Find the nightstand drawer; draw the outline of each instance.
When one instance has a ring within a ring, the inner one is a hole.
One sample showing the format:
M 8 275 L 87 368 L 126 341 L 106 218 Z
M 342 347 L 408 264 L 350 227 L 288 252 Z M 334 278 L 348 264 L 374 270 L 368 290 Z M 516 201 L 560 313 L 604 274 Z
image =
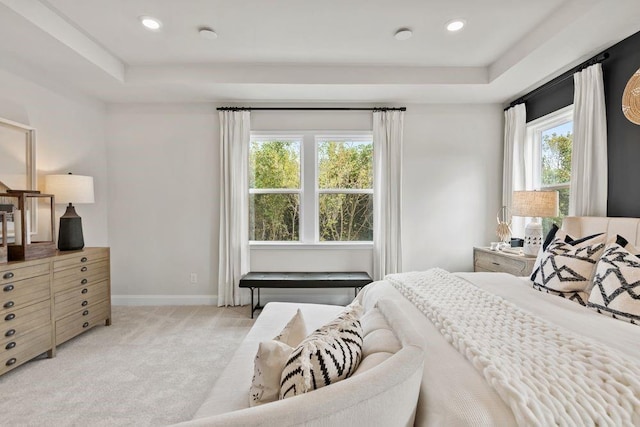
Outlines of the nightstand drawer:
M 535 262 L 535 258 L 510 254 L 478 248 L 474 248 L 474 271 L 499 272 L 509 273 L 518 276 L 526 276 L 530 275 Z

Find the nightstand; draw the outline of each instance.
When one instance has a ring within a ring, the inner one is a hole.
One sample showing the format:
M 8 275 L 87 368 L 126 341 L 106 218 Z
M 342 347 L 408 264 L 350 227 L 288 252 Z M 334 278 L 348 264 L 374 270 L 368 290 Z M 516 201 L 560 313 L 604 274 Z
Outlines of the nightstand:
M 523 255 L 519 255 L 498 251 L 493 251 L 486 248 L 482 248 L 474 247 L 474 272 L 503 272 L 512 274 L 516 276 L 531 276 L 536 257 L 527 257 Z

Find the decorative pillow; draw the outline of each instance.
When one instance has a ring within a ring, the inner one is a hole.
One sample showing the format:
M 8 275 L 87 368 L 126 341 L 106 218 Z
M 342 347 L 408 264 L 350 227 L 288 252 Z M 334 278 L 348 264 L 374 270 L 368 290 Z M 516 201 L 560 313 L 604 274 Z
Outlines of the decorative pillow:
M 626 320 L 634 324 L 640 324 L 640 262 L 639 251 L 618 235 L 616 242 L 607 246 L 597 264 L 593 287 L 588 300 L 588 306 L 595 309 L 600 313 L 607 314 L 615 318 Z
M 305 322 L 301 311 L 299 308 L 296 313 L 283 329 L 279 335 L 273 339 L 287 344 L 292 347 L 295 347 L 301 343 L 307 336 L 307 331 Z
M 541 291 L 546 291 L 585 305 L 592 285 L 592 278 L 595 270 L 595 266 L 605 246 L 605 237 L 603 233 L 578 240 L 574 240 L 569 236 L 564 237 L 558 236 L 551 242 L 540 258 L 540 265 L 533 277 L 533 287 Z
M 531 276 L 531 280 L 534 281 L 539 269 L 541 261 L 542 256 L 544 252 L 556 236 L 560 228 L 555 224 L 553 224 L 544 241 L 537 255 L 536 261 L 534 264 L 533 271 Z M 567 235 L 563 230 L 561 233 L 563 238 Z
M 347 307 L 338 318 L 318 329 L 298 345 L 291 354 L 282 372 L 280 384 L 280 399 L 294 396 L 335 383 L 352 375 L 358 367 L 362 356 L 363 332 L 359 319 L 362 312 L 362 306 L 356 301 Z
M 258 351 L 254 360 L 254 374 L 250 388 L 249 399 L 249 405 L 254 406 L 278 400 L 280 389 L 280 381 L 282 372 L 286 362 L 296 346 L 306 337 L 306 326 L 300 308 L 283 329 L 281 333 L 272 340 L 259 343 Z

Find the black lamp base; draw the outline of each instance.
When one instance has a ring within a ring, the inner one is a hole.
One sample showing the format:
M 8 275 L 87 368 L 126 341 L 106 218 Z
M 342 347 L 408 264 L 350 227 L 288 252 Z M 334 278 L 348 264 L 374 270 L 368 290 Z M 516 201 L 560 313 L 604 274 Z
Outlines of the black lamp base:
M 65 213 L 60 219 L 58 241 L 58 250 L 63 251 L 79 250 L 84 247 L 84 243 L 82 227 L 81 217 L 77 215 L 75 209 L 70 202 Z

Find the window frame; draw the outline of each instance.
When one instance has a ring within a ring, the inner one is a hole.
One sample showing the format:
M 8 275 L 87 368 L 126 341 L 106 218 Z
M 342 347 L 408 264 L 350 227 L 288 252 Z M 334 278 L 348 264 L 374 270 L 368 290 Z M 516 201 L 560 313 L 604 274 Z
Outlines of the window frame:
M 533 184 L 535 189 L 542 190 L 555 190 L 569 188 L 571 181 L 564 183 L 542 185 L 542 133 L 546 130 L 556 127 L 574 120 L 573 119 L 574 104 L 568 106 L 553 112 L 527 123 L 526 130 L 526 138 L 534 156 L 526 156 L 532 159 L 531 169 L 533 172 Z
M 318 181 L 318 141 L 329 139 L 346 140 L 367 140 L 373 142 L 373 131 L 259 131 L 251 131 L 250 141 L 282 139 L 290 140 L 296 138 L 300 138 L 300 186 L 299 241 L 249 241 L 250 249 L 290 249 L 294 250 L 305 249 L 369 249 L 373 247 L 373 241 L 319 241 L 319 206 L 320 194 L 364 193 L 376 195 L 372 184 L 372 189 L 320 189 Z M 266 193 L 273 194 L 277 192 L 290 194 L 296 191 L 289 189 L 270 189 L 266 192 L 262 189 L 249 189 L 249 194 L 255 194 Z
M 525 162 L 532 162 L 524 168 L 530 167 L 533 173 L 533 189 L 544 191 L 557 191 L 567 189 L 570 193 L 571 184 L 571 180 L 565 183 L 553 184 L 542 184 L 542 135 L 545 131 L 564 124 L 573 121 L 574 104 L 571 104 L 532 121 L 526 124 L 525 142 L 526 141 L 525 149 L 527 153 L 525 157 Z M 564 218 L 563 213 L 559 211 L 557 218 Z M 572 126 L 572 136 L 574 131 Z

